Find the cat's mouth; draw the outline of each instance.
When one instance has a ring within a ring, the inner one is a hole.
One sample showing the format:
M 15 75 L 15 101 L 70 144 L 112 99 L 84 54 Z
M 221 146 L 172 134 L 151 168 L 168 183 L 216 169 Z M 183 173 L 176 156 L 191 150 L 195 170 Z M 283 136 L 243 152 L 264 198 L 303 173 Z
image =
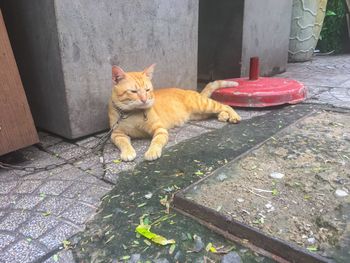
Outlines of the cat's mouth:
M 154 102 L 154 100 L 150 100 L 145 103 L 141 103 L 136 107 L 139 109 L 147 109 L 151 107 L 152 107 L 152 106 Z

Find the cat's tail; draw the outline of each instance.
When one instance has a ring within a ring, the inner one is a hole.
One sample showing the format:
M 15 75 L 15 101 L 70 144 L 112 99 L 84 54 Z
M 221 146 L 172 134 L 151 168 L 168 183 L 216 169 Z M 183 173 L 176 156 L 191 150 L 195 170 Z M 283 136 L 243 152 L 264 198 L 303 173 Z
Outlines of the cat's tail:
M 216 81 L 215 81 L 208 83 L 205 87 L 201 92 L 200 94 L 205 97 L 210 97 L 215 90 L 219 88 L 223 88 L 230 87 L 238 86 L 238 84 L 236 81 L 218 80 Z

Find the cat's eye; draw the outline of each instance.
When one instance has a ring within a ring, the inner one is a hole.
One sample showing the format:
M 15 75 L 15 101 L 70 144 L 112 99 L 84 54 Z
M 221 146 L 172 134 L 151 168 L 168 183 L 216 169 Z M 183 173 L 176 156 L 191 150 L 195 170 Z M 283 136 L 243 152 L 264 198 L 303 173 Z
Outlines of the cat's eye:
M 137 90 L 129 90 L 133 93 L 137 93 Z
M 146 89 L 146 92 L 149 92 L 150 90 L 151 89 Z

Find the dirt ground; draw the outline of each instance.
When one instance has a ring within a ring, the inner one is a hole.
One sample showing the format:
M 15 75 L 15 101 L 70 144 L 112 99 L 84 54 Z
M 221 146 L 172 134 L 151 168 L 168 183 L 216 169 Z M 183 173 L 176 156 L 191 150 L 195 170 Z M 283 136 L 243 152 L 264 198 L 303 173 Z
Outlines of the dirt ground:
M 321 111 L 305 118 L 283 131 L 243 157 L 219 169 L 210 177 L 195 187 L 194 191 L 187 192 L 186 196 L 199 203 L 228 215 L 241 222 L 259 229 L 267 234 L 294 243 L 320 255 L 333 257 L 335 254 L 344 253 L 346 258 L 350 258 L 350 183 L 350 115 L 346 113 Z

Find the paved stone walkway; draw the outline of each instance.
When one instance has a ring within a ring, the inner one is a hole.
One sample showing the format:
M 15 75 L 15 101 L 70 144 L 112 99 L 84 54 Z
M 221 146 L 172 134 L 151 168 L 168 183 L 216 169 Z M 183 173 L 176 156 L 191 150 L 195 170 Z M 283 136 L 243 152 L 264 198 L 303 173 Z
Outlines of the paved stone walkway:
M 105 146 L 103 152 L 97 155 L 90 155 L 72 164 L 66 164 L 49 171 L 38 172 L 10 170 L 0 170 L 0 262 L 75 262 L 68 249 L 55 254 L 62 248 L 64 243 L 78 232 L 83 230 L 86 222 L 95 214 L 101 198 L 118 182 L 118 174 L 124 170 L 131 169 L 139 162 L 143 160 L 143 155 L 149 144 L 149 140 L 136 140 L 133 144 L 138 154 L 136 161 L 127 163 L 119 162 L 119 152 L 109 141 Z M 305 83 L 309 89 L 308 99 L 305 103 L 315 103 L 328 104 L 339 107 L 350 107 L 350 55 L 336 56 L 316 57 L 313 61 L 304 63 L 290 64 L 287 72 L 280 75 L 282 77 L 293 78 Z M 27 165 L 39 167 L 60 163 L 89 149 L 95 145 L 104 133 L 73 142 L 40 131 L 40 144 L 19 151 L 17 155 L 21 161 L 16 165 Z M 171 130 L 168 147 L 185 140 L 213 130 L 221 128 L 224 124 L 214 120 L 193 122 L 182 127 Z M 265 113 L 272 109 L 255 111 L 239 109 L 238 112 L 245 120 Z

